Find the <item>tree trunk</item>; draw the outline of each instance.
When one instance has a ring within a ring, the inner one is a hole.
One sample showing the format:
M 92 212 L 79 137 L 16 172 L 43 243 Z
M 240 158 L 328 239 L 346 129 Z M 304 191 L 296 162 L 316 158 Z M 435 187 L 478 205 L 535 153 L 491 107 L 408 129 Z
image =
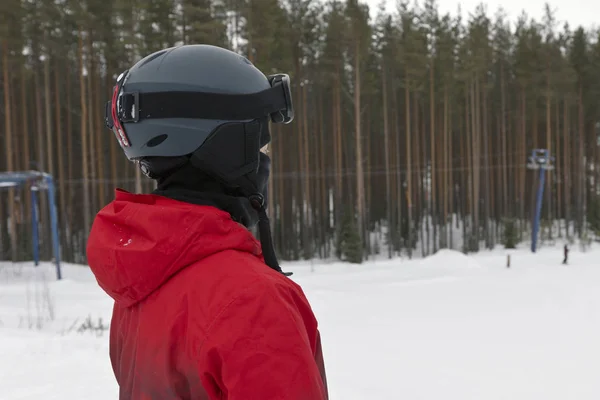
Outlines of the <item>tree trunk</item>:
M 51 100 L 50 81 L 51 83 L 50 70 L 50 55 L 47 54 L 44 63 L 44 90 L 45 96 L 44 100 L 45 106 L 46 135 L 46 147 L 48 164 L 47 162 L 47 172 L 52 175 L 54 174 L 53 152 L 54 142 L 52 132 L 52 121 Z
M 384 63 L 382 67 L 382 75 L 383 113 L 384 147 L 385 171 L 386 193 L 386 211 L 388 230 L 388 258 L 392 258 L 393 254 L 394 232 L 391 213 L 392 207 L 391 188 L 390 153 L 389 126 L 388 105 L 388 91 L 386 67 Z
M 364 223 L 364 180 L 361 131 L 361 92 L 359 42 L 355 41 L 355 63 L 354 67 L 355 71 L 354 103 L 355 109 L 355 129 L 356 163 L 357 172 L 356 181 L 356 189 L 357 201 L 356 205 L 357 213 L 357 229 L 361 239 L 361 243 L 364 247 L 365 238 L 363 233 Z
M 311 184 L 310 169 L 310 153 L 308 125 L 308 113 L 307 89 L 305 84 L 302 88 L 302 113 L 303 117 L 302 132 L 302 146 L 298 149 L 302 149 L 303 155 L 304 174 L 303 187 L 304 197 L 305 205 L 304 203 L 305 216 L 304 220 L 305 226 L 305 237 L 306 241 L 304 247 L 307 258 L 312 259 L 314 256 L 314 249 L 312 245 L 313 236 L 309 233 L 313 231 L 314 222 L 312 210 L 310 182 Z
M 433 249 L 434 254 L 437 250 L 437 212 L 436 207 L 437 197 L 436 186 L 437 182 L 436 175 L 437 171 L 436 156 L 436 146 L 435 117 L 436 113 L 435 104 L 434 81 L 434 66 L 433 55 L 431 59 L 429 83 L 430 89 L 430 151 L 430 164 L 431 168 L 429 185 L 431 189 L 429 201 L 429 209 L 430 223 L 429 220 L 427 226 L 431 223 L 433 230 L 432 235 Z
M 55 94 L 54 99 L 55 107 L 56 137 L 58 146 L 57 147 L 57 152 L 58 172 L 57 176 L 58 182 L 58 199 L 60 214 L 60 220 L 63 226 L 61 231 L 63 231 L 66 226 L 66 207 L 67 199 L 65 198 L 66 194 L 65 175 L 65 157 L 69 158 L 71 153 L 65 154 L 63 145 L 64 141 L 65 133 L 63 130 L 62 122 L 61 107 L 65 105 L 61 99 L 59 69 L 60 64 L 57 58 L 56 60 L 54 75 L 54 80 Z M 66 132 L 66 135 L 71 135 L 71 132 Z
M 14 171 L 13 154 L 15 150 L 13 147 L 12 116 L 11 101 L 11 88 L 10 84 L 11 80 L 9 73 L 10 69 L 9 58 L 9 49 L 8 42 L 4 39 L 2 55 L 3 77 L 4 107 L 5 118 L 4 119 L 5 125 L 5 152 L 6 168 L 9 172 Z M 17 228 L 15 216 L 16 212 L 15 201 L 15 191 L 12 187 L 8 192 L 8 222 L 11 247 L 11 258 L 13 262 L 17 262 L 18 252 L 18 244 L 16 228 Z
M 405 98 L 405 116 L 406 164 L 407 165 L 406 172 L 406 180 L 407 184 L 406 188 L 407 208 L 408 212 L 407 219 L 408 223 L 407 238 L 407 247 L 409 259 L 412 259 L 413 242 L 412 231 L 412 178 L 412 173 L 411 169 L 412 159 L 411 138 L 412 134 L 411 129 L 411 119 L 410 94 L 408 73 L 406 73 Z
M 81 140 L 82 162 L 83 196 L 83 214 L 84 230 L 83 235 L 86 241 L 90 230 L 91 222 L 89 175 L 88 142 L 88 116 L 86 90 L 86 80 L 84 74 L 85 67 L 84 60 L 84 48 L 82 36 L 84 31 L 80 28 L 79 31 L 79 60 L 80 72 L 79 70 L 80 83 L 81 129 L 80 134 Z

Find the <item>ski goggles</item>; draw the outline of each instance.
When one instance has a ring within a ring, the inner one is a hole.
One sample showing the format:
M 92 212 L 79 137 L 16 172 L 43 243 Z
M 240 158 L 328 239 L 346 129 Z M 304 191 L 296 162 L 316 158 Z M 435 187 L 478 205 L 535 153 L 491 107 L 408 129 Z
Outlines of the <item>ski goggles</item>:
M 120 74 L 114 87 L 111 100 L 105 104 L 105 125 L 113 131 L 122 148 L 131 146 L 123 123 L 136 123 L 142 120 L 151 119 L 182 118 L 234 121 L 252 120 L 263 117 L 268 117 L 272 122 L 288 124 L 293 121 L 294 117 L 290 79 L 287 74 L 275 74 L 267 77 L 271 87 L 260 92 L 248 94 L 228 94 L 205 92 L 175 91 L 149 92 L 127 92 L 123 90 L 129 74 L 128 70 Z

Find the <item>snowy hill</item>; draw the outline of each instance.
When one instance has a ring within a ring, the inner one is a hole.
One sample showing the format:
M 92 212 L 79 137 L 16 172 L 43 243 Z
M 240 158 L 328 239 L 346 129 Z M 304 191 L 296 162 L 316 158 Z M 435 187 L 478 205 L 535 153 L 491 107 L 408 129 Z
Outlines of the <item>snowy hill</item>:
M 426 259 L 378 261 L 362 265 L 294 263 L 285 265 L 283 269 L 295 271 L 293 279 L 302 285 L 313 305 L 321 326 L 331 399 L 352 400 L 384 399 L 443 400 L 596 400 L 600 398 L 600 277 L 600 249 L 582 253 L 572 250 L 569 266 L 561 265 L 561 248 L 543 250 L 534 255 L 522 250 L 512 251 L 512 268 L 506 269 L 506 251 L 498 251 L 469 256 L 445 249 Z M 118 397 L 108 357 L 108 336 L 102 329 L 109 323 L 112 303 L 97 286 L 87 267 L 64 265 L 65 281 L 55 282 L 52 267 L 47 264 L 35 269 L 29 265 L 0 264 L 0 374 L 2 385 L 2 400 L 46 398 L 104 400 Z

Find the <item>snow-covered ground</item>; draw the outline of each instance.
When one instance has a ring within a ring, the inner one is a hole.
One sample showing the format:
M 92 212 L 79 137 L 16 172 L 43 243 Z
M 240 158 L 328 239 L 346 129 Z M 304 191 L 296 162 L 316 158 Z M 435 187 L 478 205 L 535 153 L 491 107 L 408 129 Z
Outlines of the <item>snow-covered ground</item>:
M 363 265 L 293 263 L 283 269 L 295 271 L 293 279 L 302 285 L 314 308 L 321 325 L 330 391 L 332 400 L 406 399 L 411 400 L 600 400 L 600 248 L 581 253 L 573 249 L 568 266 L 561 265 L 562 248 L 542 249 L 536 256 L 522 249 L 512 253 L 512 268 L 506 269 L 506 251 L 502 250 L 470 256 L 451 251 L 442 251 L 424 260 L 399 260 L 371 262 Z M 108 358 L 108 336 L 102 329 L 110 320 L 111 302 L 96 285 L 87 267 L 64 265 L 65 280 L 56 283 L 51 267 L 3 264 L 0 268 L 0 400 L 28 399 L 117 399 L 118 393 Z M 87 321 L 88 329 L 79 330 Z

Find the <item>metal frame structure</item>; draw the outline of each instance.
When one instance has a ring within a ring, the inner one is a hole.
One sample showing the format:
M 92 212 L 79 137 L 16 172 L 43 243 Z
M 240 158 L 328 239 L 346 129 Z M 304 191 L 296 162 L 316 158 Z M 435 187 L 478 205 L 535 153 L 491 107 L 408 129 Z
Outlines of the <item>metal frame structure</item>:
M 25 187 L 29 188 L 31 194 L 33 245 L 33 253 L 35 266 L 39 265 L 40 258 L 39 249 L 38 202 L 38 192 L 44 189 L 47 193 L 50 212 L 50 219 L 52 236 L 53 252 L 56 268 L 56 273 L 58 281 L 62 279 L 60 254 L 60 247 L 57 209 L 55 201 L 56 193 L 53 177 L 47 173 L 36 171 L 25 171 L 21 172 L 0 172 L 0 190 L 6 190 L 10 188 L 20 188 Z
M 531 251 L 535 253 L 537 249 L 537 239 L 539 230 L 541 215 L 543 197 L 545 185 L 546 171 L 555 169 L 553 164 L 555 159 L 553 156 L 552 157 L 547 149 L 534 149 L 531 156 L 529 156 L 527 167 L 528 169 L 539 170 L 539 182 L 536 199 L 536 205 L 533 222 L 532 233 Z

